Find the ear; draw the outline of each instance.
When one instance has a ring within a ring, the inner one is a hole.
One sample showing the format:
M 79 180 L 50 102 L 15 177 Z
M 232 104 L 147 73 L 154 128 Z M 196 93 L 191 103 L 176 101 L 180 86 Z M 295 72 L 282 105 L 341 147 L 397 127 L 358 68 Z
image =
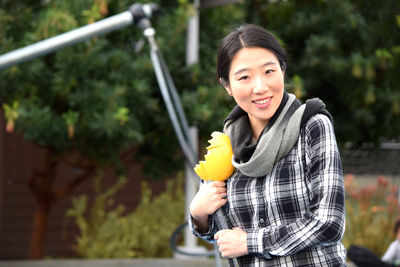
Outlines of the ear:
M 221 77 L 219 79 L 220 83 L 225 89 L 230 96 L 232 96 L 232 91 L 228 82 L 226 81 Z

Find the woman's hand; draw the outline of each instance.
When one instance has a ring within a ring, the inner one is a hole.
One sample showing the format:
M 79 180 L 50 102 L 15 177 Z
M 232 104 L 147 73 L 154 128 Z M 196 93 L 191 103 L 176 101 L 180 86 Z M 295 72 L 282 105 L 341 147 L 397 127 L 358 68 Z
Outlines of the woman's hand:
M 190 212 L 193 218 L 198 229 L 202 232 L 206 232 L 208 229 L 208 216 L 214 213 L 218 209 L 227 203 L 225 181 L 215 181 L 213 182 L 205 183 L 201 185 L 199 190 L 193 199 L 190 205 Z
M 214 237 L 217 242 L 222 257 L 233 258 L 239 257 L 248 254 L 247 243 L 247 233 L 240 228 L 229 229 L 221 230 L 216 233 Z

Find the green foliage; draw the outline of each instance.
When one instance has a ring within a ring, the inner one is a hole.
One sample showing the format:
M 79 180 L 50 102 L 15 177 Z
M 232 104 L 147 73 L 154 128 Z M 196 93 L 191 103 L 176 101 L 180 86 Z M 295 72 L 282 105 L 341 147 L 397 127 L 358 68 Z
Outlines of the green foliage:
M 88 198 L 85 194 L 77 197 L 72 200 L 73 207 L 67 211 L 66 216 L 74 219 L 80 231 L 80 236 L 76 238 L 76 250 L 81 257 L 86 258 L 112 258 L 153 257 L 168 257 L 172 256 L 172 252 L 169 246 L 169 239 L 171 234 L 180 224 L 184 219 L 184 203 L 183 182 L 182 175 L 177 179 L 168 181 L 165 191 L 159 195 L 154 197 L 147 183 L 142 183 L 142 194 L 140 202 L 135 211 L 127 213 L 125 207 L 121 204 L 115 205 L 113 197 L 117 192 L 126 182 L 126 178 L 121 176 L 116 184 L 102 193 L 100 187 L 101 175 L 96 180 L 95 188 L 96 196 L 92 205 L 88 205 Z
M 380 175 L 375 184 L 359 187 L 356 182 L 353 175 L 347 175 L 345 178 L 346 202 L 346 230 L 343 239 L 344 245 L 348 248 L 351 244 L 364 246 L 368 248 L 377 255 L 382 256 L 390 244 L 396 237 L 393 231 L 398 212 L 400 207 L 397 199 L 398 189 L 396 185 L 390 183 L 388 179 Z
M 77 151 L 99 165 L 120 164 L 120 154 L 134 147 L 137 152 L 137 160 L 146 161 L 144 166 L 161 164 L 163 168 L 147 168 L 154 177 L 164 177 L 183 165 L 177 152 L 179 147 L 157 86 L 147 47 L 140 53 L 135 53 L 131 46 L 132 40 L 144 38 L 140 28 L 132 27 L 89 40 L 36 59 L 0 71 L 0 101 L 6 107 L 17 101 L 20 106 L 14 111 L 20 116 L 12 121 L 17 131 L 22 132 L 24 137 L 61 155 L 70 151 Z M 11 0 L 0 2 L 0 54 L 7 52 L 88 24 L 106 17 L 126 11 L 132 3 L 127 1 L 86 0 L 82 1 L 41 1 L 33 3 L 26 1 Z M 184 64 L 184 44 L 186 29 L 185 22 L 190 11 L 190 5 L 184 1 L 169 7 L 169 14 L 160 18 L 160 24 L 155 20 L 155 27 L 160 37 L 158 41 L 161 47 L 180 47 L 168 59 L 179 73 L 187 73 Z M 163 163 L 166 159 L 162 151 L 169 151 L 168 164 Z M 168 26 L 178 24 L 178 28 Z
M 304 86 L 303 99 L 311 97 L 320 97 L 327 105 L 335 119 L 335 127 L 339 143 L 351 142 L 356 146 L 368 142 L 376 144 L 385 139 L 399 139 L 400 123 L 398 119 L 400 108 L 400 83 L 399 79 L 400 55 L 399 51 L 400 39 L 400 30 L 398 19 L 400 12 L 400 2 L 396 0 L 390 0 L 381 2 L 370 0 L 357 1 L 343 0 L 322 1 L 318 0 L 306 1 L 279 1 L 271 3 L 261 0 L 247 0 L 247 21 L 262 24 L 280 37 L 284 42 L 289 54 L 289 60 L 287 77 L 289 81 L 297 75 L 302 79 Z
M 202 143 L 213 130 L 222 130 L 222 122 L 234 103 L 219 84 L 215 75 L 216 53 L 220 39 L 234 27 L 245 22 L 261 24 L 274 33 L 288 50 L 289 62 L 286 78 L 287 89 L 302 98 L 320 97 L 334 116 L 336 133 L 340 144 L 351 142 L 356 145 L 366 142 L 378 143 L 385 139 L 399 139 L 400 83 L 397 77 L 400 64 L 400 3 L 396 0 L 379 2 L 370 0 L 357 1 L 345 0 L 279 1 L 247 0 L 242 4 L 234 4 L 200 10 L 200 62 L 190 67 L 185 65 L 187 19 L 194 11 L 192 1 L 156 1 L 165 12 L 152 20 L 157 41 L 173 77 L 190 123 L 199 127 Z M 171 171 L 182 166 L 177 141 L 159 91 L 146 45 L 136 54 L 132 48 L 132 42 L 137 49 L 144 38 L 139 27 L 130 27 L 101 36 L 31 61 L 0 71 L 0 102 L 10 105 L 15 101 L 20 102 L 19 117 L 15 122 L 16 129 L 24 134 L 25 138 L 60 153 L 75 150 L 101 164 L 117 164 L 119 156 L 129 148 L 135 147 L 136 160 L 144 160 L 144 169 L 154 177 L 161 177 Z M 127 10 L 133 2 L 126 0 L 37 1 L 4 0 L 0 6 L 0 53 L 4 53 Z M 66 122 L 65 114 L 78 114 L 75 123 Z
M 3 104 L 4 113 L 5 119 L 6 117 L 7 123 L 6 130 L 9 132 L 13 132 L 14 128 L 15 120 L 17 120 L 19 116 L 19 112 L 18 111 L 19 107 L 19 103 L 18 101 L 14 101 L 12 105 L 9 105 L 6 103 Z
M 188 118 L 192 125 L 196 125 L 199 129 L 201 142 L 205 143 L 212 131 L 217 130 L 221 131 L 223 127 L 223 121 L 235 104 L 233 99 L 227 94 L 224 88 L 220 85 L 216 76 L 216 55 L 220 41 L 233 27 L 244 23 L 245 11 L 239 3 L 234 5 L 228 5 L 200 10 L 200 34 L 199 63 L 191 68 L 189 83 L 181 87 L 184 89 L 181 94 L 182 101 L 187 108 Z

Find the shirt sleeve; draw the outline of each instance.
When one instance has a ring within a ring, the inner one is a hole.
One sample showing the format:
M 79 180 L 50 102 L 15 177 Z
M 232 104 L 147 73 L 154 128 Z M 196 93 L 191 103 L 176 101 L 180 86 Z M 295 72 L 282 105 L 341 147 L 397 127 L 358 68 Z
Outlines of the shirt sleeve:
M 189 227 L 194 235 L 210 243 L 215 243 L 214 235 L 216 234 L 217 230 L 216 225 L 212 217 L 213 216 L 209 216 L 208 222 L 209 228 L 208 232 L 203 233 L 199 232 L 197 228 L 195 226 L 193 217 L 190 215 L 188 222 Z
M 289 224 L 280 225 L 276 227 L 268 227 L 256 229 L 248 232 L 247 242 L 249 253 L 266 255 L 266 259 L 270 255 L 283 256 L 293 254 L 304 249 L 324 244 L 328 245 L 340 241 L 344 233 L 345 223 L 345 200 L 342 167 L 339 152 L 337 146 L 332 123 L 326 115 L 314 115 L 307 123 L 304 130 L 306 173 L 306 181 L 309 194 L 309 207 L 300 218 Z

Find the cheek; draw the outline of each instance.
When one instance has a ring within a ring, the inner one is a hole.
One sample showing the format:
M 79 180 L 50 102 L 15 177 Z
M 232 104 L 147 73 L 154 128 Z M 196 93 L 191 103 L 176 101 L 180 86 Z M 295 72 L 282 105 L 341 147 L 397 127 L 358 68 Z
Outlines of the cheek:
M 283 90 L 284 86 L 284 79 L 283 75 L 277 75 L 272 82 L 272 83 L 277 90 Z
M 251 93 L 250 90 L 243 88 L 234 88 L 236 89 L 232 90 L 233 98 L 234 96 L 235 100 L 240 101 L 241 99 L 248 98 Z
M 241 97 L 245 97 L 252 93 L 252 84 L 250 83 L 240 83 L 236 81 L 233 81 L 230 88 L 233 95 L 239 98 Z

